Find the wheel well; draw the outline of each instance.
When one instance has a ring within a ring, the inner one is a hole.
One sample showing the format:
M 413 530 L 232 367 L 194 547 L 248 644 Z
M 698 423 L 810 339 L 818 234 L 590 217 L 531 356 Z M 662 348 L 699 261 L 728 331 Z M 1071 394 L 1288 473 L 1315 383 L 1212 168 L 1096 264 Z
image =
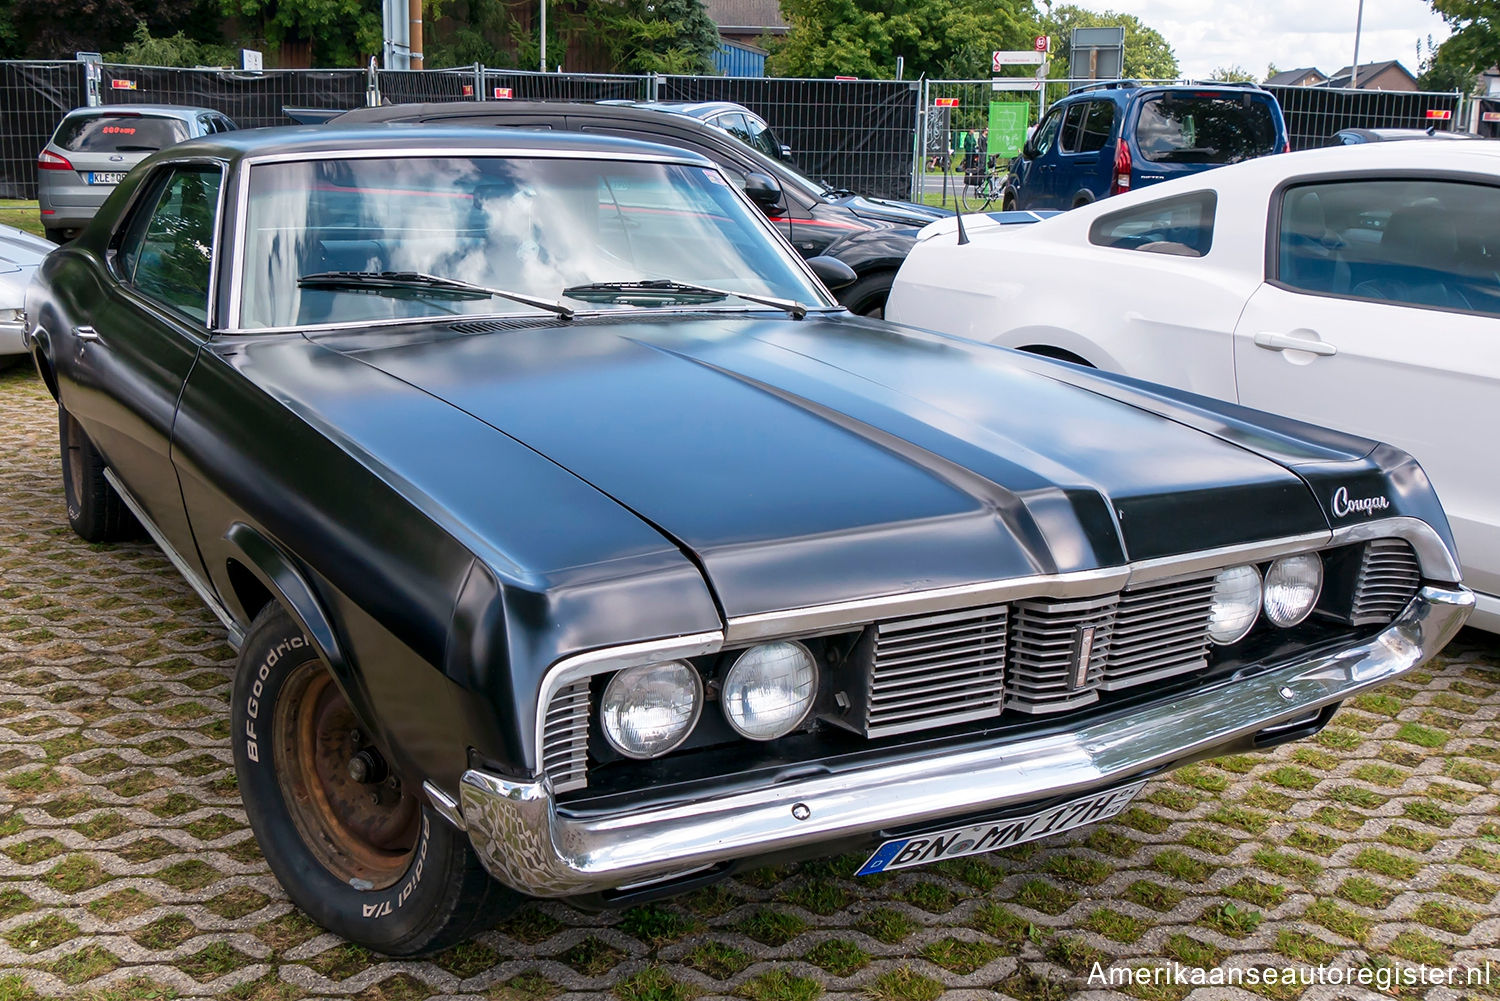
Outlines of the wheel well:
M 1048 345 L 1028 345 L 1020 348 L 1019 350 L 1045 357 L 1068 362 L 1091 368 L 1097 368 L 1092 363 L 1080 356 L 1064 349 Z
M 1082 192 L 1074 197 L 1072 208 L 1077 208 L 1091 203 L 1096 200 L 1091 193 L 1086 192 Z
M 33 354 L 37 368 L 43 381 L 55 402 L 60 400 L 58 385 L 56 376 L 49 361 L 41 351 L 37 350 Z
M 237 600 L 245 614 L 247 622 L 253 620 L 263 608 L 274 600 L 270 591 L 250 570 L 237 560 L 229 559 L 226 564 L 226 573 Z

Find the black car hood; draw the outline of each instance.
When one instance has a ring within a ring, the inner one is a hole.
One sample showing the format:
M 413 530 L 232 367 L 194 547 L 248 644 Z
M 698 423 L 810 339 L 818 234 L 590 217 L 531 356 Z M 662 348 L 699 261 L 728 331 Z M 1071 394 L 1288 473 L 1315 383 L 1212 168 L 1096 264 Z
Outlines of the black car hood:
M 837 203 L 861 219 L 912 225 L 920 227 L 952 214 L 933 207 L 907 202 L 857 196 L 848 197 Z
M 470 324 L 436 330 L 320 335 L 317 341 L 446 401 L 546 456 L 640 516 L 697 561 L 728 617 L 1022 575 L 1085 569 L 1327 529 L 1328 522 L 1306 484 L 1283 463 L 1127 402 L 1066 384 L 1067 366 L 1021 365 L 1009 351 L 842 316 L 811 316 L 802 322 L 759 314 L 702 313 L 535 323 Z M 1323 458 L 1351 458 L 1325 448 Z

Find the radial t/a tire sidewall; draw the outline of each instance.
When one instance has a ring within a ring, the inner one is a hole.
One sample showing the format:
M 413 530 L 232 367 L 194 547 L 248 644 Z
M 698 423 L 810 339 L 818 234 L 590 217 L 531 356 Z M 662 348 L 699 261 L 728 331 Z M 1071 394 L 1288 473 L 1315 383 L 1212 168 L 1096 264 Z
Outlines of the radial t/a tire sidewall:
M 296 668 L 320 656 L 286 613 L 278 609 L 257 618 L 244 642 L 236 670 L 231 711 L 233 752 L 240 791 L 254 834 L 271 869 L 294 903 L 321 925 L 351 941 L 381 952 L 405 955 L 420 952 L 433 933 L 450 919 L 454 906 L 449 875 L 468 849 L 461 836 L 424 804 L 416 848 L 405 871 L 387 888 L 364 890 L 347 884 L 321 864 L 304 842 L 286 804 L 278 774 L 277 745 L 271 733 L 277 697 Z

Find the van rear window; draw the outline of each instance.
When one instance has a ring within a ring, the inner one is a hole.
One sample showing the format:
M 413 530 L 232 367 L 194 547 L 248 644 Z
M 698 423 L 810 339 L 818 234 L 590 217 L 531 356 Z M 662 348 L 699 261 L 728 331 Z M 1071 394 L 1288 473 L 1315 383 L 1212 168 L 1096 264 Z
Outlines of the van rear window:
M 1169 94 L 1147 98 L 1142 103 L 1136 129 L 1137 146 L 1145 159 L 1158 163 L 1221 164 L 1233 163 L 1277 152 L 1275 120 L 1268 100 L 1247 94 Z
M 184 140 L 188 137 L 185 123 L 175 118 L 146 115 L 90 115 L 66 118 L 59 126 L 52 143 L 64 150 L 78 152 L 151 152 Z

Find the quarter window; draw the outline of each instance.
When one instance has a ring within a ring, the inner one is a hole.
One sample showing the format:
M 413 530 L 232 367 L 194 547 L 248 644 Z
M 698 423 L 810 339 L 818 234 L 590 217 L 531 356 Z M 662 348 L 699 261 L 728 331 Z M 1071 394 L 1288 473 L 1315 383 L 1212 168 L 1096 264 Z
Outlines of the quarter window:
M 1115 104 L 1110 101 L 1095 101 L 1089 103 L 1087 114 L 1083 121 L 1079 151 L 1086 153 L 1099 151 L 1109 142 L 1115 115 Z
M 217 168 L 181 167 L 168 169 L 132 219 L 118 250 L 118 263 L 124 279 L 144 295 L 202 323 L 206 322 L 217 204 L 221 173 Z
M 1037 128 L 1031 141 L 1033 156 L 1043 156 L 1052 146 L 1056 139 L 1062 117 L 1061 110 L 1054 110 L 1045 118 Z
M 1312 293 L 1479 313 L 1500 314 L 1500 188 L 1475 183 L 1409 179 L 1340 181 L 1288 188 L 1280 202 L 1276 280 L 1287 287 Z
M 1202 257 L 1208 253 L 1212 244 L 1217 196 L 1210 190 L 1147 203 L 1108 214 L 1095 221 L 1089 231 L 1089 242 L 1097 246 L 1189 257 Z

